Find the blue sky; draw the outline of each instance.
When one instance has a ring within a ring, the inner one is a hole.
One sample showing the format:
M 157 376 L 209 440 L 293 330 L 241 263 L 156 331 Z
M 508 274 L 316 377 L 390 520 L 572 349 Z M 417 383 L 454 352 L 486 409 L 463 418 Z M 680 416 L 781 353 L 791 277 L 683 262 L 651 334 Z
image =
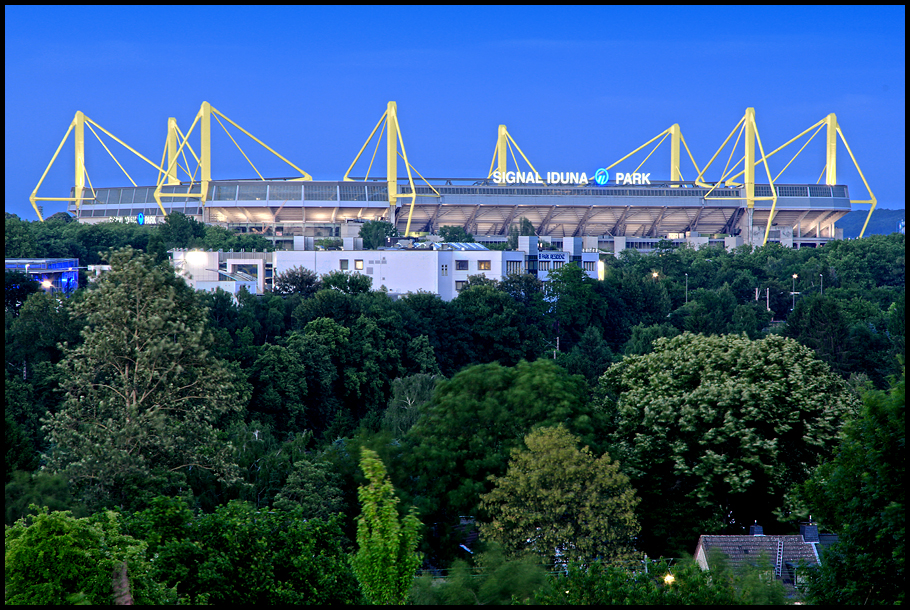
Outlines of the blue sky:
M 409 161 L 427 177 L 478 177 L 487 175 L 499 124 L 504 124 L 539 171 L 587 171 L 608 165 L 676 122 L 701 167 L 708 161 L 749 106 L 754 106 L 761 139 L 768 152 L 833 111 L 882 208 L 905 207 L 905 7 L 236 7 L 5 7 L 6 151 L 6 210 L 35 220 L 28 198 L 78 109 L 154 161 L 160 161 L 169 115 L 186 131 L 204 99 L 317 179 L 340 179 L 390 101 L 395 99 Z M 255 177 L 254 171 L 213 121 L 213 179 Z M 88 173 L 94 186 L 129 186 L 129 182 L 86 129 Z M 785 183 L 814 183 L 825 163 L 823 131 L 780 179 Z M 38 194 L 66 197 L 74 180 L 72 135 Z M 293 170 L 231 128 L 235 137 L 265 176 L 291 176 Z M 154 185 L 156 171 L 106 138 L 108 144 L 139 185 Z M 843 146 L 839 144 L 838 181 L 848 184 L 854 200 L 869 197 Z M 669 148 L 666 143 L 642 168 L 656 178 L 669 178 Z M 706 177 L 717 179 L 729 153 L 729 144 Z M 778 172 L 799 146 L 772 159 L 772 172 Z M 45 216 L 67 209 L 64 202 L 44 202 Z M 683 178 L 693 179 L 696 171 L 684 160 Z M 352 173 L 363 176 L 368 159 Z

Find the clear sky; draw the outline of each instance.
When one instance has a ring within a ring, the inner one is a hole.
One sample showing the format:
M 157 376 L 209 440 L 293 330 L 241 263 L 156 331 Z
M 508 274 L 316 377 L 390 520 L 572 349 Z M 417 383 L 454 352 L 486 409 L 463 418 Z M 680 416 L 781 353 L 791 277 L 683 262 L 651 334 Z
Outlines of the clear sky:
M 489 169 L 499 124 L 503 123 L 539 171 L 592 171 L 610 164 L 676 122 L 700 166 L 705 165 L 749 106 L 754 107 L 762 143 L 770 151 L 833 111 L 882 208 L 905 207 L 905 7 L 230 7 L 5 7 L 6 150 L 6 211 L 36 220 L 28 198 L 78 109 L 157 163 L 161 159 L 169 115 L 186 131 L 203 100 L 208 102 L 317 179 L 340 180 L 390 100 L 397 100 L 400 125 L 409 160 L 426 177 L 482 177 Z M 213 179 L 250 178 L 256 174 L 213 120 Z M 88 174 L 94 186 L 126 186 L 130 183 L 86 129 Z M 826 162 L 822 131 L 781 178 L 782 183 L 814 183 Z M 67 197 L 74 179 L 72 134 L 38 195 Z M 293 170 L 230 127 L 264 176 L 296 176 Z M 156 171 L 105 137 L 108 144 L 139 185 L 154 185 Z M 839 142 L 838 182 L 848 184 L 853 199 L 869 198 L 857 173 Z M 669 147 L 667 142 L 642 168 L 656 178 L 669 178 Z M 799 147 L 792 147 L 771 160 L 772 172 L 778 172 Z M 706 177 L 716 181 L 729 155 L 729 144 Z M 67 209 L 65 202 L 44 202 L 44 216 Z M 683 178 L 692 180 L 696 174 L 684 153 Z M 629 172 L 645 157 L 643 153 L 618 168 Z M 364 175 L 368 159 L 360 163 L 351 175 Z

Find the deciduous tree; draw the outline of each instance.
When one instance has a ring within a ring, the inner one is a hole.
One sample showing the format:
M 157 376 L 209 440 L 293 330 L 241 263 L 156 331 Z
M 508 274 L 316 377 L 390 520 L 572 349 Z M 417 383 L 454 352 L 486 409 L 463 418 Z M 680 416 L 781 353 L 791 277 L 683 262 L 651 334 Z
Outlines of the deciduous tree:
M 596 459 L 588 447 L 577 449 L 577 438 L 561 426 L 537 429 L 524 438 L 525 449 L 513 448 L 507 472 L 503 477 L 490 476 L 495 486 L 492 491 L 481 496 L 481 504 L 490 516 L 490 521 L 479 526 L 484 539 L 498 541 L 509 553 L 533 552 L 548 565 L 556 561 L 590 561 L 597 557 L 613 561 L 631 558 L 634 536 L 639 532 L 634 510 L 638 500 L 626 477 L 607 453 Z
M 400 520 L 397 508 L 398 501 L 381 461 L 376 453 L 368 449 L 362 449 L 361 467 L 370 482 L 357 491 L 363 512 L 357 522 L 357 538 L 358 550 L 352 560 L 354 572 L 368 601 L 374 604 L 404 604 L 421 560 L 416 550 L 419 540 L 418 534 L 421 524 L 416 515 L 416 510 L 412 507 L 407 516 Z
M 607 370 L 601 380 L 602 406 L 611 421 L 612 450 L 643 499 L 638 512 L 643 527 L 639 548 L 654 556 L 693 549 L 700 533 L 740 533 L 745 524 L 757 519 L 762 523 L 773 523 L 773 511 L 781 506 L 784 491 L 806 480 L 811 470 L 830 456 L 840 425 L 858 409 L 857 399 L 837 376 L 807 348 L 777 335 L 756 342 L 734 335 L 704 337 L 687 333 L 674 338 L 654 340 L 652 354 L 628 356 Z
M 905 406 L 905 378 L 903 373 L 888 392 L 874 391 L 866 394 L 861 415 L 846 425 L 835 458 L 817 468 L 803 488 L 803 498 L 812 515 L 839 534 L 839 543 L 825 553 L 821 568 L 810 578 L 809 597 L 816 604 L 901 604 L 905 598 L 905 487 L 906 465 Z

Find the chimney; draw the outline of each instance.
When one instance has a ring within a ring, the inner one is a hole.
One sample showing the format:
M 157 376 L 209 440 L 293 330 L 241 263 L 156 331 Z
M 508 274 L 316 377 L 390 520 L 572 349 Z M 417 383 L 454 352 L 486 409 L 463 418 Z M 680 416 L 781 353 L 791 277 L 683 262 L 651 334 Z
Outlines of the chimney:
M 756 536 L 763 536 L 763 530 L 762 526 L 758 525 L 756 520 L 754 525 L 750 526 L 749 535 Z
M 804 540 L 804 542 L 819 542 L 819 534 L 817 524 L 811 521 L 811 514 L 807 523 L 800 523 L 799 529 L 800 533 Z

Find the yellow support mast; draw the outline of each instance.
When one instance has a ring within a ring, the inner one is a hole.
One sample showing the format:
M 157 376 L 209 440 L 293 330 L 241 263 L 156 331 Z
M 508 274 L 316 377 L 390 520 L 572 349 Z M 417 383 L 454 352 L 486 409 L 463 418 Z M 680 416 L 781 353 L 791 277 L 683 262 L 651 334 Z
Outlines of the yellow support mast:
M 412 166 L 408 160 L 397 116 L 397 103 L 389 100 L 386 110 L 357 154 L 343 177 L 343 181 L 354 181 L 348 176 L 382 124 L 380 133 L 373 156 L 374 160 L 384 131 L 388 130 L 386 147 L 387 159 L 387 174 L 386 178 L 389 202 L 390 221 L 394 226 L 396 222 L 397 201 L 400 197 L 397 192 L 398 187 L 397 174 L 397 158 L 400 154 L 405 163 L 410 189 L 410 194 L 403 197 L 410 197 L 411 201 L 409 214 L 404 236 L 409 236 L 411 220 L 416 202 L 417 193 L 411 172 L 412 168 L 422 178 L 433 191 L 436 197 L 442 197 L 434 187 Z M 369 179 L 369 172 L 372 166 L 371 162 L 364 180 Z M 401 153 L 397 153 L 399 141 L 401 145 Z

